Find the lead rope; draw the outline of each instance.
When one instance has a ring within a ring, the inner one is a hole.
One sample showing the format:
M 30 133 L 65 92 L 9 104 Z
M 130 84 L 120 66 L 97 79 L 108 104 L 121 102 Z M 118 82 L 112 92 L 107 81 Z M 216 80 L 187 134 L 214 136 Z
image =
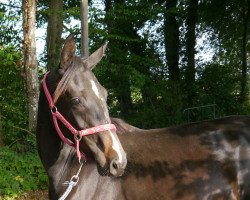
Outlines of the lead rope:
M 79 175 L 81 171 L 83 164 L 82 160 L 81 162 L 80 160 L 80 166 L 78 170 L 77 174 L 73 175 L 70 180 L 71 181 L 67 181 L 62 184 L 68 186 L 65 192 L 64 193 L 58 200 L 65 200 L 72 190 L 74 186 L 75 187 L 76 186 L 79 180 Z

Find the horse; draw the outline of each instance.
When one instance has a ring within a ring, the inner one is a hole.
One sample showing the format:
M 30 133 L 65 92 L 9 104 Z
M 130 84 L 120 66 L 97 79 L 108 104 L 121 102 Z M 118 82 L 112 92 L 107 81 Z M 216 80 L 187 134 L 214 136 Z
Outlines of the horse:
M 72 176 L 70 175 L 83 165 L 84 161 L 89 160 L 84 166 L 85 170 L 80 175 L 89 176 L 94 174 L 93 163 L 97 163 L 99 174 L 117 177 L 121 176 L 125 169 L 127 163 L 126 154 L 122 147 L 115 131 L 117 129 L 111 123 L 106 102 L 107 96 L 107 91 L 97 80 L 91 71 L 103 56 L 106 48 L 106 44 L 104 45 L 86 59 L 80 57 L 75 55 L 76 46 L 73 33 L 66 40 L 61 55 L 59 67 L 45 74 L 38 104 L 37 144 L 40 157 L 49 179 L 49 199 L 58 199 L 61 193 L 64 189 L 62 182 L 71 179 L 77 182 L 78 176 Z M 76 194 L 70 199 L 79 199 Z M 87 190 L 93 185 L 89 184 L 88 187 L 83 187 Z M 107 181 L 110 179 L 104 178 L 103 181 Z M 86 179 L 80 177 L 81 180 Z
M 37 132 L 37 141 L 38 151 L 49 180 L 49 199 L 86 200 L 208 200 L 212 199 L 229 200 L 250 199 L 250 116 L 232 116 L 213 120 L 187 124 L 166 128 L 145 130 L 133 126 L 119 119 L 110 117 L 106 101 L 107 97 L 107 91 L 98 81 L 94 75 L 92 70 L 102 58 L 107 44 L 101 47 L 86 59 L 75 55 L 75 45 L 74 36 L 70 35 L 66 40 L 61 54 L 60 65 L 45 75 L 40 93 Z

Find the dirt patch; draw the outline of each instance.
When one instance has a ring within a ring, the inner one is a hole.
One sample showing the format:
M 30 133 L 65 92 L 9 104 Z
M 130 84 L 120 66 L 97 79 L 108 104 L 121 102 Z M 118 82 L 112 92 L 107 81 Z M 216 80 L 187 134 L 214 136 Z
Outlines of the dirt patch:
M 16 200 L 46 200 L 50 199 L 48 197 L 48 191 L 46 190 L 36 190 L 38 191 L 33 191 L 26 193 L 15 199 Z

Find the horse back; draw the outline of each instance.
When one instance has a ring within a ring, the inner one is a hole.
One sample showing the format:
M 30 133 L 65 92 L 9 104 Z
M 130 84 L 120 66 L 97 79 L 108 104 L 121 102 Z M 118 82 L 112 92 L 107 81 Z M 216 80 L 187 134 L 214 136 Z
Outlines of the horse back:
M 162 129 L 143 130 L 137 129 L 129 129 L 133 131 L 123 132 L 119 137 L 127 154 L 129 162 L 123 180 L 123 187 L 128 199 L 226 199 L 250 199 L 250 117 L 243 117 L 235 116 L 209 121 Z

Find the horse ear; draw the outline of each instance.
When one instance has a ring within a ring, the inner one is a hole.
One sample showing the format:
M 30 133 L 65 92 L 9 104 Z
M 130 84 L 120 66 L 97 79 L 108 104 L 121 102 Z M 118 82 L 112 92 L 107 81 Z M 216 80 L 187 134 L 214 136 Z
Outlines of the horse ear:
M 85 61 L 87 65 L 87 66 L 90 70 L 94 69 L 94 68 L 100 61 L 105 54 L 105 51 L 107 47 L 108 42 L 107 42 L 104 44 L 97 50 L 88 57 Z
M 74 35 L 72 32 L 66 39 L 62 50 L 60 62 L 60 68 L 64 70 L 66 70 L 70 65 L 73 61 L 73 59 L 75 55 L 76 46 L 75 42 Z

